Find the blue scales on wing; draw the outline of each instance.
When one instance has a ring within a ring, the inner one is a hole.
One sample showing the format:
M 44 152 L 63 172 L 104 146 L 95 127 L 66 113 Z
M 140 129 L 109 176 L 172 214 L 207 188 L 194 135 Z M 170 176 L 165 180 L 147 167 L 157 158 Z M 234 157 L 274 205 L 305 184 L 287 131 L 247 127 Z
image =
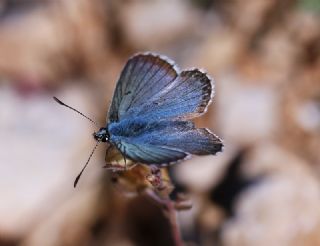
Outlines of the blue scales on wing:
M 178 70 L 169 59 L 160 56 L 149 54 L 139 54 L 130 58 L 123 70 L 117 85 L 111 106 L 109 111 L 108 122 L 113 122 L 130 118 L 133 116 L 144 116 L 151 120 L 168 119 L 190 119 L 198 116 L 204 113 L 210 102 L 213 92 L 213 87 L 211 83 L 211 79 L 204 73 L 197 69 L 186 70 L 179 73 Z
M 121 73 L 120 77 L 117 83 L 112 102 L 109 111 L 107 122 L 116 122 L 123 119 L 125 114 L 127 118 L 133 116 L 127 113 L 131 108 L 139 108 L 144 103 L 151 99 L 153 95 L 162 90 L 172 83 L 177 78 L 178 74 L 172 62 L 159 56 L 148 54 L 138 54 L 129 59 Z
M 184 158 L 191 154 L 200 155 L 204 155 L 215 154 L 222 150 L 222 144 L 220 139 L 206 129 L 204 128 L 197 129 L 192 122 L 184 121 L 147 121 L 141 118 L 131 118 L 133 119 L 124 120 L 117 123 L 113 123 L 109 125 L 110 141 L 123 153 L 133 161 L 149 164 L 167 164 Z
M 169 85 L 154 95 L 149 100 L 142 102 L 138 107 L 132 106 L 127 112 L 123 114 L 122 118 L 124 119 L 128 118 L 132 115 L 139 116 L 143 116 L 153 120 L 161 120 L 165 119 L 170 120 L 184 120 L 196 117 L 202 114 L 206 109 L 211 99 L 212 89 L 211 81 L 206 74 L 197 69 L 188 70 L 182 71 L 176 79 Z
M 110 136 L 110 142 L 127 157 L 134 161 L 149 164 L 164 164 L 177 161 L 186 157 L 190 154 L 203 155 L 214 154 L 221 151 L 223 145 L 220 139 L 206 129 L 196 129 L 192 122 L 186 121 L 204 113 L 210 102 L 213 92 L 211 80 L 206 74 L 197 69 L 187 70 L 180 72 L 170 60 L 161 56 L 148 53 L 149 54 L 138 54 L 129 59 L 122 72 L 118 81 L 108 115 L 107 125 Z

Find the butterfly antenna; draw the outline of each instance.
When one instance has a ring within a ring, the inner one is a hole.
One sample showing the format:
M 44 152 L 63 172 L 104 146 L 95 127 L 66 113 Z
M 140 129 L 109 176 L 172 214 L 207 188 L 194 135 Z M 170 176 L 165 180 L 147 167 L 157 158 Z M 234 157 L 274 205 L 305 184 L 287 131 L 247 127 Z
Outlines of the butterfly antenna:
M 90 121 L 98 127 L 99 127 L 97 123 L 90 118 L 74 108 L 62 102 L 62 101 L 55 97 L 53 97 L 54 100 L 61 105 L 66 107 L 76 112 L 84 117 Z
M 100 142 L 97 142 L 92 151 L 86 163 L 82 169 L 81 171 L 76 178 L 74 182 L 74 188 L 76 187 L 79 180 L 83 172 L 87 166 L 93 154 Z

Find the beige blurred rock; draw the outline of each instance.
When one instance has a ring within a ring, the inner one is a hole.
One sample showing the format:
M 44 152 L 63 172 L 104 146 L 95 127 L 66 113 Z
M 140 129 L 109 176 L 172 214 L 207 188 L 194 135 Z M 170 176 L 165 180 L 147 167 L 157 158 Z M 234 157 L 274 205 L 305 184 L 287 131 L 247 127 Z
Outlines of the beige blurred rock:
M 307 45 L 311 41 L 319 39 L 320 32 L 319 25 L 320 17 L 317 15 L 304 11 L 295 11 L 290 17 L 288 27 L 291 35 L 294 35 L 295 39 L 301 44 L 299 45 Z
M 233 0 L 233 4 L 230 7 L 230 11 L 234 20 L 234 24 L 236 25 L 237 29 L 249 36 L 256 32 L 262 25 L 267 15 L 273 8 L 277 2 L 277 0 L 262 0 L 258 1 L 252 0 L 246 0 L 246 3 L 240 0 Z
M 176 174 L 178 180 L 186 185 L 191 190 L 195 193 L 202 193 L 208 191 L 212 187 L 219 182 L 223 175 L 228 163 L 234 155 L 236 149 L 232 144 L 225 146 L 223 153 L 219 153 L 215 156 L 209 156 L 203 157 L 195 156 L 191 159 L 177 165 Z
M 0 184 L 0 194 L 3 199 L 0 204 L 0 234 L 10 238 L 18 238 L 26 233 L 50 213 L 74 192 L 73 183 L 74 179 L 82 167 L 89 155 L 94 142 L 91 135 L 94 129 L 89 121 L 57 104 L 48 93 L 39 94 L 28 97 L 22 97 L 11 88 L 1 86 L 0 91 L 0 150 L 0 171 L 1 175 Z M 90 112 L 86 94 L 83 89 L 72 87 L 62 93 L 57 93 L 56 96 L 84 112 Z M 98 182 L 98 175 L 102 170 L 95 165 L 99 151 L 97 151 L 96 156 L 91 161 L 92 168 L 88 168 L 79 185 L 79 190 L 83 186 Z
M 290 153 L 276 145 L 268 144 L 260 144 L 252 153 L 249 161 L 246 166 L 247 174 L 256 175 L 260 174 L 264 175 L 259 183 L 245 191 L 237 201 L 235 210 L 236 216 L 228 221 L 224 224 L 222 236 L 224 245 L 289 245 L 318 245 L 320 241 L 320 186 L 319 181 L 307 164 Z
M 214 76 L 218 73 L 220 73 L 230 69 L 236 62 L 244 51 L 246 43 L 242 35 L 232 30 L 228 29 L 227 30 L 217 27 L 210 32 L 210 34 L 201 45 L 197 53 L 194 58 L 193 62 L 201 67 L 203 67 L 208 71 Z
M 217 84 L 216 88 L 217 94 L 216 100 L 217 112 L 215 116 L 218 120 L 218 124 L 221 134 L 226 141 L 234 144 L 245 145 L 254 143 L 254 142 L 262 139 L 271 137 L 275 132 L 279 119 L 277 106 L 279 102 L 278 96 L 275 90 L 271 87 L 267 85 L 256 85 L 253 83 L 248 83 L 245 78 L 236 73 L 230 73 L 228 74 L 217 78 Z
M 303 103 L 301 103 L 295 108 L 295 112 L 293 115 L 297 124 L 300 125 L 298 126 L 307 132 L 313 133 L 312 132 L 316 133 L 317 130 L 320 129 L 320 115 L 317 103 L 318 102 L 310 100 Z
M 31 9 L 29 12 L 12 17 L 7 20 L 0 23 L 0 74 L 9 79 L 11 83 L 16 82 L 26 82 L 34 86 L 40 86 L 46 84 L 60 84 L 61 80 L 72 77 L 87 76 L 91 78 L 97 76 L 97 69 L 101 74 L 110 59 L 109 41 L 107 42 L 109 37 L 106 33 L 106 17 L 101 0 L 90 1 L 86 0 L 74 1 L 49 1 L 40 8 Z
M 146 1 L 141 0 L 128 2 L 119 14 L 121 15 L 121 21 L 124 28 L 124 34 L 128 42 L 138 49 L 156 49 L 160 46 L 173 41 L 180 37 L 181 35 L 192 32 L 197 23 L 197 16 L 195 11 L 189 6 L 187 1 L 177 0 L 162 0 Z
M 93 186 L 71 193 L 68 198 L 61 202 L 53 211 L 42 218 L 37 225 L 32 228 L 29 228 L 29 232 L 21 244 L 25 246 L 41 245 L 44 246 L 67 245 L 75 245 L 75 242 L 88 242 L 91 236 L 88 232 L 88 229 L 96 217 L 95 216 L 96 211 L 93 209 L 98 198 L 99 193 L 97 187 Z
M 320 76 L 320 63 L 313 65 L 309 68 L 299 73 L 290 84 L 290 86 L 282 91 L 282 99 L 283 103 L 281 105 L 281 123 L 279 127 L 279 133 L 276 138 L 285 146 L 293 152 L 307 160 L 314 165 L 320 165 L 320 158 L 319 151 L 320 147 L 319 114 L 320 116 L 319 105 L 319 98 L 320 88 L 319 84 Z
M 261 62 L 267 71 L 269 77 L 273 80 L 282 81 L 286 81 L 292 74 L 294 68 L 296 64 L 299 53 L 299 48 L 297 43 L 293 41 L 291 36 L 289 32 L 285 29 L 281 29 L 273 28 L 260 43 L 260 58 Z

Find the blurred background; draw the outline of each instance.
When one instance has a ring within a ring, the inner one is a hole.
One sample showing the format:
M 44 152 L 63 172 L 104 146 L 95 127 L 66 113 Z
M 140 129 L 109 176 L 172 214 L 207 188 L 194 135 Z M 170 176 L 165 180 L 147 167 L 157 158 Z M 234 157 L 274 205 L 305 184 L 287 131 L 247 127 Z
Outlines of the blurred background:
M 87 159 L 94 144 L 92 134 L 96 129 L 89 122 L 54 102 L 51 96 L 55 96 L 96 120 L 103 126 L 117 78 L 128 57 L 139 51 L 154 51 L 168 56 L 177 62 L 180 68 L 199 67 L 205 69 L 215 80 L 216 93 L 208 113 L 196 120 L 196 125 L 208 127 L 225 141 L 225 151 L 215 156 L 197 157 L 171 167 L 170 174 L 177 192 L 187 192 L 193 205 L 191 209 L 178 212 L 178 220 L 185 245 L 320 245 L 320 4 L 319 0 L 130 0 L 0 0 L 0 234 L 0 245 L 52 246 L 57 245 L 175 245 L 169 222 L 159 205 L 144 195 L 135 195 L 136 181 L 123 179 L 126 189 L 118 185 L 112 174 L 101 168 L 104 163 L 105 146 L 100 145 L 76 189 L 73 188 L 73 181 Z

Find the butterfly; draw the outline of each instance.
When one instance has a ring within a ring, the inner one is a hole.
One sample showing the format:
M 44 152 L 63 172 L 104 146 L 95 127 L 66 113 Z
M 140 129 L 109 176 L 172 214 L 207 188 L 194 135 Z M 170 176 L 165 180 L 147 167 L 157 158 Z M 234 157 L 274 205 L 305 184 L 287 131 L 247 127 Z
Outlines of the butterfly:
M 86 164 L 76 179 L 74 185 L 75 186 L 98 144 L 102 142 L 110 143 L 107 154 L 114 155 L 116 151 L 121 154 L 124 160 L 149 165 L 163 166 L 183 160 L 192 155 L 213 155 L 222 150 L 223 146 L 222 140 L 206 128 L 197 128 L 190 119 L 198 117 L 205 113 L 214 95 L 214 89 L 213 80 L 205 73 L 197 68 L 180 71 L 173 61 L 164 56 L 152 53 L 138 53 L 129 58 L 120 75 L 107 116 L 105 127 L 100 128 L 93 136 L 97 143 Z M 77 112 L 96 124 L 93 120 L 54 97 L 57 102 Z

